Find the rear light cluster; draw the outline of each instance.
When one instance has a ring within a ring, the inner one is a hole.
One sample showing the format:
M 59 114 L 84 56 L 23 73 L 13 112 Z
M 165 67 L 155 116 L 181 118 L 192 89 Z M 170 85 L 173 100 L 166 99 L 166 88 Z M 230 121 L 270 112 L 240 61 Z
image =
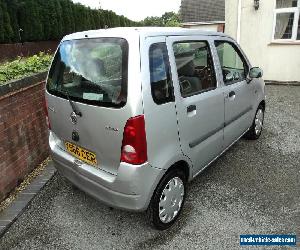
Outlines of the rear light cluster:
M 131 118 L 127 122 L 125 126 L 123 134 L 123 138 L 121 152 L 121 161 L 132 164 L 137 165 L 145 163 L 147 160 L 147 147 L 145 127 L 145 123 L 144 116 L 143 115 Z
M 48 106 L 47 101 L 45 98 L 44 105 L 46 117 L 46 123 L 48 127 L 48 129 L 51 129 L 51 127 L 48 114 Z

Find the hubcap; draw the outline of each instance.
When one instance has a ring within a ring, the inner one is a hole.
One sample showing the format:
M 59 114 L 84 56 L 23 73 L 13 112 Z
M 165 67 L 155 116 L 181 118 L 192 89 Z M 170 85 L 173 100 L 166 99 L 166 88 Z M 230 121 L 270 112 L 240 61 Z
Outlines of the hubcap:
M 259 109 L 257 112 L 255 119 L 255 131 L 256 135 L 259 135 L 261 133 L 263 125 L 263 119 L 264 115 L 262 109 Z
M 179 212 L 181 208 L 184 196 L 184 185 L 182 181 L 179 177 L 174 177 L 168 182 L 163 191 L 160 198 L 159 207 L 159 216 L 160 220 L 164 223 L 168 223 L 172 221 L 176 216 Z

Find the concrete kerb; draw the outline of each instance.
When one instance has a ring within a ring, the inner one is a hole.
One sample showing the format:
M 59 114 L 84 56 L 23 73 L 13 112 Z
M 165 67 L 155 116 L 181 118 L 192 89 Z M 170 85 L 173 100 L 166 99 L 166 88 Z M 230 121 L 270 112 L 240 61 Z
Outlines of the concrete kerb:
M 273 81 L 265 80 L 265 84 L 268 85 L 283 86 L 300 86 L 300 82 L 298 81 L 283 82 L 279 81 Z

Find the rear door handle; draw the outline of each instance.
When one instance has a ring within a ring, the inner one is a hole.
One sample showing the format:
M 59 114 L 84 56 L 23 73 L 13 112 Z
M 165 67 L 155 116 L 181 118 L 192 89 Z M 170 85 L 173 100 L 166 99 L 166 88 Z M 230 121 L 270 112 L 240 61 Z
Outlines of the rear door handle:
M 192 113 L 190 112 L 196 111 L 196 105 L 191 105 L 187 107 L 187 113 Z
M 228 97 L 231 98 L 235 96 L 235 93 L 236 92 L 233 91 L 229 92 L 229 93 Z

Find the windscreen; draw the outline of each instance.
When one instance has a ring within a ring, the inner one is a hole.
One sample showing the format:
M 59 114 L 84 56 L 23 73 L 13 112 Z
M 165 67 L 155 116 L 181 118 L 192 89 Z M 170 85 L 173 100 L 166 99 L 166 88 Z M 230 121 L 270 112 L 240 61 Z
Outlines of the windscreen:
M 69 98 L 75 101 L 99 106 L 114 107 L 121 107 L 125 105 L 127 97 L 127 80 L 128 58 L 128 44 L 125 39 L 117 38 L 98 38 L 96 39 L 88 39 L 64 41 L 60 46 L 56 54 L 48 75 L 47 87 L 48 93 L 65 98 Z

